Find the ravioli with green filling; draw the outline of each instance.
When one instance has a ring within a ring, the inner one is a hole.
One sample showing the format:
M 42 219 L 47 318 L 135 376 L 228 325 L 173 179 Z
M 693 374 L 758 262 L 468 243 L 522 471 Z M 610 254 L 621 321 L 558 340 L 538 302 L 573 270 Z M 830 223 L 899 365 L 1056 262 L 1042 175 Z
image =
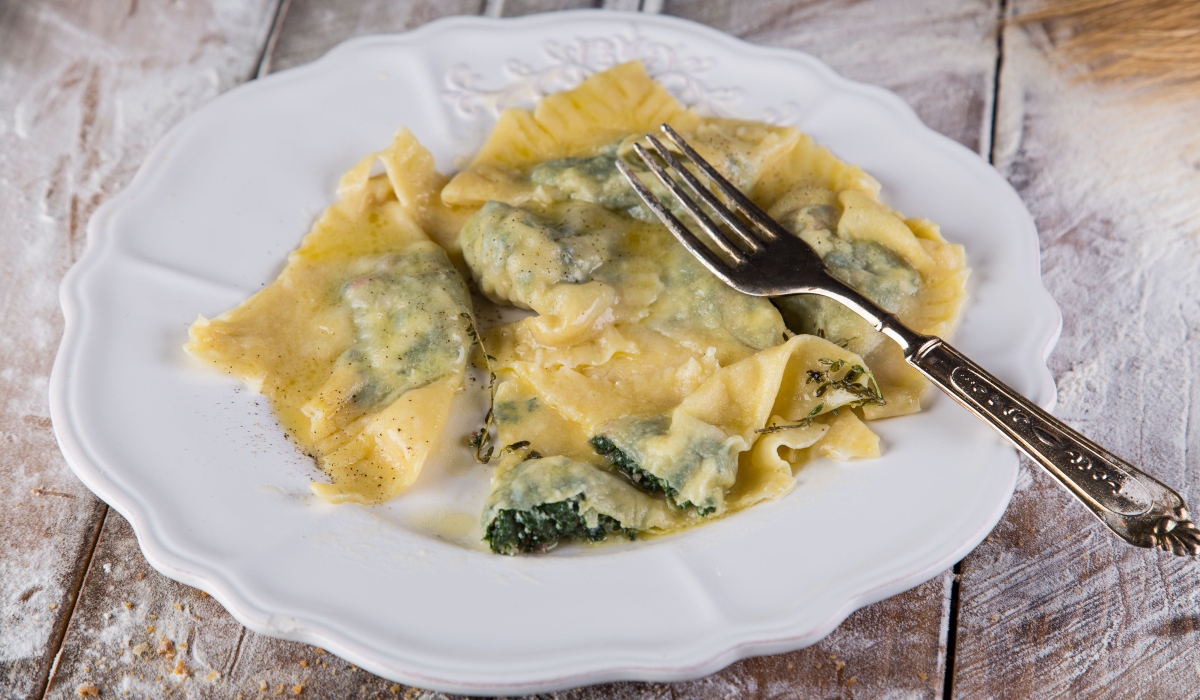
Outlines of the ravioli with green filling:
M 277 279 L 236 308 L 211 319 L 200 317 L 190 328 L 186 350 L 194 356 L 241 379 L 266 396 L 284 428 L 300 448 L 314 457 L 332 482 L 312 484 L 314 493 L 333 502 L 381 503 L 414 482 L 448 418 L 452 396 L 461 389 L 471 346 L 471 309 L 468 288 L 444 250 L 429 239 L 401 203 L 388 176 L 369 176 L 377 156 L 370 156 L 341 179 L 338 202 L 325 211 Z M 401 143 L 410 136 L 403 131 L 396 140 Z
M 591 77 L 575 90 L 548 97 L 531 112 L 507 110 L 474 160 L 440 191 L 443 204 L 471 214 L 457 240 L 478 288 L 497 303 L 531 309 L 536 315 L 484 333 L 500 397 L 521 396 L 534 409 L 518 417 L 496 407 L 496 444 L 521 446 L 499 456 L 492 498 L 507 498 L 510 469 L 529 469 L 523 455 L 571 455 L 571 471 L 586 467 L 614 475 L 686 517 L 665 528 L 685 527 L 782 494 L 793 485 L 792 471 L 813 454 L 840 459 L 878 456 L 879 442 L 862 420 L 917 411 L 924 384 L 897 356 L 893 345 L 848 311 L 814 296 L 771 301 L 740 294 L 714 278 L 662 228 L 614 166 L 619 159 L 644 172 L 630 146 L 661 123 L 670 123 L 727 176 L 819 253 L 835 274 L 923 332 L 948 333 L 961 305 L 966 271 L 961 248 L 946 243 L 928 221 L 905 218 L 878 201 L 879 184 L 856 167 L 843 163 L 795 129 L 701 116 L 680 106 L 633 63 Z M 620 527 L 589 529 L 582 539 L 596 539 L 639 527 L 616 519 Z M 536 469 L 543 479 L 564 466 L 548 461 Z M 586 487 L 571 505 L 587 504 Z M 487 510 L 482 523 L 485 531 L 495 523 Z M 530 509 L 530 522 L 546 522 Z
M 966 257 L 927 220 L 904 217 L 879 201 L 879 183 L 793 128 L 703 116 L 682 106 L 632 62 L 590 77 L 574 90 L 548 96 L 531 111 L 507 109 L 474 159 L 450 179 L 437 172 L 429 153 L 407 132 L 343 178 L 339 201 L 327 211 L 277 280 L 236 309 L 193 325 L 189 352 L 241 377 L 268 397 L 287 430 L 333 479 L 313 489 L 332 501 L 382 502 L 412 483 L 445 424 L 452 394 L 461 387 L 468 357 L 490 376 L 491 408 L 471 442 L 492 471 L 491 490 L 481 513 L 481 531 L 492 550 L 503 555 L 545 551 L 563 542 L 658 535 L 690 527 L 782 495 L 794 486 L 794 472 L 814 456 L 843 460 L 880 456 L 880 441 L 864 421 L 918 411 L 925 382 L 890 341 L 835 302 L 811 295 L 772 300 L 740 294 L 715 278 L 659 224 L 615 167 L 623 159 L 656 192 L 662 188 L 631 154 L 632 145 L 667 122 L 751 198 L 816 251 L 834 274 L 921 332 L 948 336 L 965 299 Z M 488 303 L 527 310 L 526 317 L 477 332 L 467 287 L 454 265 L 461 267 Z M 387 173 L 369 176 L 376 157 Z

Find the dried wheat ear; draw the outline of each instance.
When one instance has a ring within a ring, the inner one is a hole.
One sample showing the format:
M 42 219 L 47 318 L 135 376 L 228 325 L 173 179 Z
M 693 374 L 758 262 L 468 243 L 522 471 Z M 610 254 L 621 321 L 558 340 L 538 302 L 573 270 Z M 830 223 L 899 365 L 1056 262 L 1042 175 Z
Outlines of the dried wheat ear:
M 1141 88 L 1155 96 L 1179 98 L 1200 98 L 1200 3 L 1195 0 L 1044 0 L 1040 8 L 1012 18 L 1014 24 L 1045 23 L 1054 35 L 1064 37 L 1057 48 L 1069 59 L 1083 67 L 1083 78 L 1103 83 L 1122 83 Z

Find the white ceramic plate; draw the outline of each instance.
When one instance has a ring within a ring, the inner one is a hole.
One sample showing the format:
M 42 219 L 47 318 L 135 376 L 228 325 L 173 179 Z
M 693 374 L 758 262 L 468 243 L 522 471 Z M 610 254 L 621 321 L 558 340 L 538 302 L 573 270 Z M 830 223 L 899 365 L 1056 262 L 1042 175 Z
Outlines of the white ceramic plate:
M 451 692 L 516 694 L 618 679 L 675 680 L 702 676 L 746 656 L 791 650 L 820 640 L 854 609 L 915 586 L 967 554 L 995 524 L 1010 498 L 1018 468 L 1014 451 L 950 400 L 936 395 L 920 415 L 875 423 L 887 450 L 882 459 L 845 464 L 818 462 L 801 471 L 799 487 L 784 498 L 680 535 L 600 548 L 564 548 L 548 556 L 505 558 L 480 551 L 475 523 L 486 487 L 487 470 L 443 451 L 410 493 L 385 507 L 327 506 L 308 497 L 307 483 L 319 474 L 285 439 L 262 398 L 188 360 L 180 348 L 191 320 L 230 308 L 273 279 L 316 215 L 331 201 L 338 176 L 406 124 L 430 147 L 445 171 L 478 144 L 499 107 L 526 103 L 623 60 L 638 58 L 681 99 L 713 112 L 793 123 L 881 180 L 887 202 L 907 213 L 938 220 L 949 239 L 965 243 L 974 272 L 972 300 L 955 345 L 1045 407 L 1054 403 L 1054 386 L 1044 361 L 1059 329 L 1059 311 L 1041 284 L 1034 224 L 1013 190 L 977 155 L 924 127 L 905 103 L 884 90 L 847 81 L 807 54 L 750 45 L 696 24 L 662 17 L 580 12 L 504 21 L 456 17 L 407 34 L 355 39 L 315 63 L 234 89 L 182 122 L 152 151 L 130 187 L 100 208 L 89 225 L 89 247 L 61 287 L 66 329 L 51 381 L 51 408 L 61 448 L 80 480 L 132 522 L 149 563 L 168 576 L 209 592 L 246 626 L 260 633 L 318 644 L 382 677 Z M 453 443 L 478 419 L 463 406 L 446 442 Z

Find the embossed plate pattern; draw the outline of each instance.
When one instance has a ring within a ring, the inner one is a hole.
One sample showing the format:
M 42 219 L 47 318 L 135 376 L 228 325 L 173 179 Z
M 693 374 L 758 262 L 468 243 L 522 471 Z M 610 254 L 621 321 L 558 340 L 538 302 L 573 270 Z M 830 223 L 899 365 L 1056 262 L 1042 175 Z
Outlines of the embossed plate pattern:
M 332 196 L 337 177 L 363 155 L 383 147 L 398 126 L 408 125 L 448 171 L 480 141 L 498 107 L 526 103 L 624 59 L 638 58 L 683 100 L 712 111 L 798 124 L 842 156 L 878 176 L 893 207 L 941 222 L 947 236 L 966 245 L 977 283 L 955 344 L 1012 386 L 1048 408 L 1055 393 L 1044 359 L 1057 336 L 1059 312 L 1040 282 L 1036 232 L 1016 193 L 978 156 L 925 128 L 906 105 L 887 91 L 846 81 L 807 54 L 752 46 L 698 25 L 668 18 L 582 12 L 499 21 L 468 17 L 439 21 L 411 33 L 350 41 L 313 64 L 234 89 L 182 122 L 153 150 L 129 188 L 102 206 L 89 224 L 89 248 L 62 285 L 66 330 L 51 381 L 51 410 L 63 453 L 84 483 L 131 521 L 147 559 L 166 575 L 207 591 L 254 631 L 320 645 L 383 677 L 452 692 L 515 694 L 617 679 L 677 680 L 705 675 L 743 657 L 798 648 L 821 639 L 854 609 L 917 585 L 945 569 L 977 544 L 1001 516 L 1014 486 L 1018 459 L 996 435 L 947 398 L 934 395 L 921 415 L 877 422 L 887 452 L 881 460 L 807 466 L 797 489 L 782 499 L 677 536 L 604 548 L 566 548 L 544 557 L 503 558 L 471 548 L 469 505 L 481 503 L 487 472 L 445 452 L 406 496 L 383 508 L 330 507 L 306 496 L 314 470 L 287 442 L 260 398 L 188 361 L 179 348 L 196 313 L 214 316 L 267 283 Z M 465 431 L 474 419 L 464 398 L 451 431 Z

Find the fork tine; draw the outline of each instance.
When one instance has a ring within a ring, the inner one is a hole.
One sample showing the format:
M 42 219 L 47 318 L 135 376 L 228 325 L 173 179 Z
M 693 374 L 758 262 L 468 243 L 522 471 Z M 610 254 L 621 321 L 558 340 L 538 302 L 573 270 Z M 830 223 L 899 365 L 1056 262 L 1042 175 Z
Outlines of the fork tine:
M 746 256 L 721 230 L 703 211 L 695 201 L 688 197 L 678 183 L 673 180 L 665 170 L 644 147 L 639 144 L 634 144 L 634 150 L 642 159 L 658 179 L 676 198 L 684 208 L 720 249 L 736 262 L 740 264 L 746 262 Z
M 751 252 L 757 252 L 763 248 L 762 244 L 755 232 L 717 199 L 708 188 L 702 185 L 695 177 L 658 139 L 651 135 L 646 136 L 653 147 L 667 164 L 674 169 L 693 194 L 703 200 L 718 217 L 727 224 Z
M 763 237 L 769 241 L 791 235 L 743 194 L 706 161 L 670 126 L 664 123 L 660 128 L 666 135 L 709 179 L 725 195 L 763 232 Z
M 630 169 L 626 163 L 618 159 L 615 165 L 646 204 L 689 252 L 698 258 L 709 271 L 727 283 L 732 285 L 730 265 L 713 252 L 688 230 Z M 737 256 L 742 256 L 739 250 Z

